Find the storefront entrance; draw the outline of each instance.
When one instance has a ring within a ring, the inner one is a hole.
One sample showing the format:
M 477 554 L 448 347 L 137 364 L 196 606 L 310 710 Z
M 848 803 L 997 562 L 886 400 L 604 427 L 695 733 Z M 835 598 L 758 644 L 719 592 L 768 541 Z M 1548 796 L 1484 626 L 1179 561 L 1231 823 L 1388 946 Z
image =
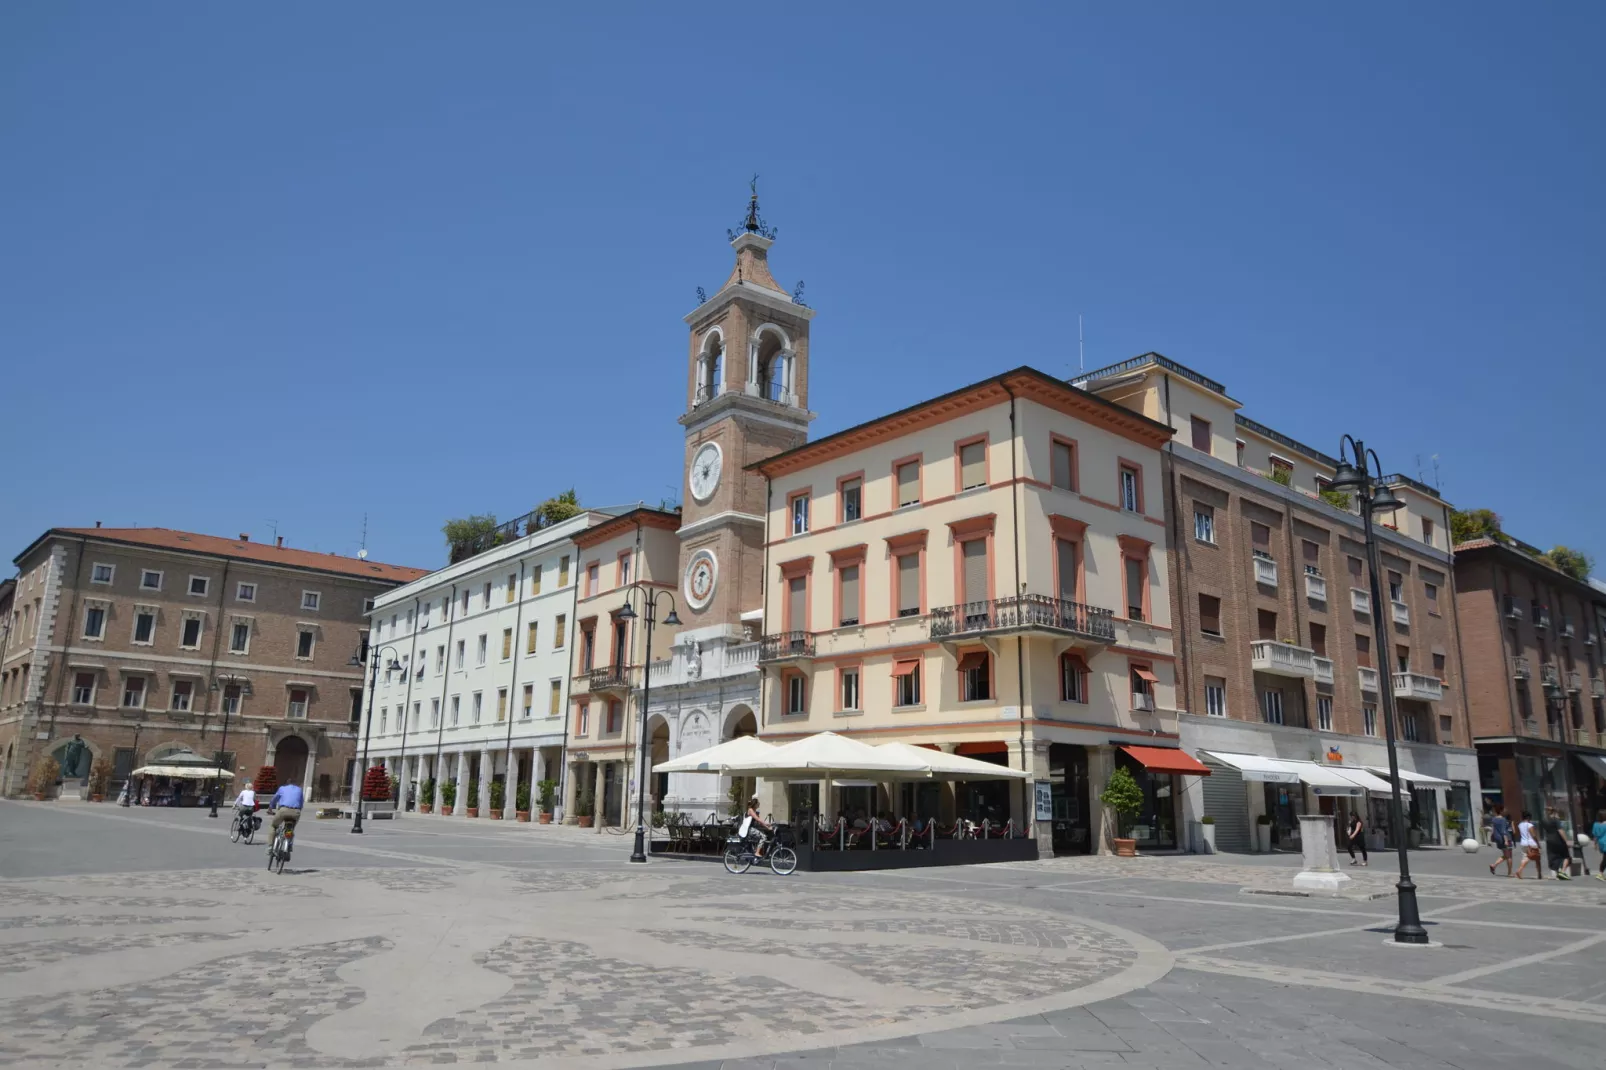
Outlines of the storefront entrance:
M 1177 830 L 1177 804 L 1180 797 L 1179 777 L 1174 774 L 1150 770 L 1123 751 L 1117 751 L 1116 765 L 1129 771 L 1143 794 L 1143 805 L 1132 826 L 1131 835 L 1136 841 L 1139 849 L 1176 849 L 1178 845 Z
M 1049 748 L 1050 779 L 1053 814 L 1052 829 L 1052 844 L 1056 854 L 1079 853 L 1086 854 L 1092 850 L 1091 821 L 1092 806 L 1089 794 L 1087 750 L 1077 745 L 1051 744 Z
M 1300 846 L 1298 812 L 1302 807 L 1303 784 L 1264 783 L 1264 807 L 1271 820 L 1270 831 L 1272 847 L 1279 850 L 1297 850 Z

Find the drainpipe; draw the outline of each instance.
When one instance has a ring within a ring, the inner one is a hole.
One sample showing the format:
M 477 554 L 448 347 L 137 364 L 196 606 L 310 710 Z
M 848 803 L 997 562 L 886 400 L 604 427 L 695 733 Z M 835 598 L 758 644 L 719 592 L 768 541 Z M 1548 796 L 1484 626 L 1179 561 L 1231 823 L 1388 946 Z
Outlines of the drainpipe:
M 1465 726 L 1468 750 L 1473 751 L 1476 764 L 1475 739 L 1471 716 L 1470 695 L 1466 685 L 1465 659 L 1459 620 L 1458 594 L 1453 543 L 1450 533 L 1448 506 L 1443 506 L 1442 513 L 1447 543 L 1450 547 L 1448 574 L 1450 621 L 1452 637 L 1455 646 L 1456 692 L 1460 699 L 1462 720 Z M 1464 830 L 1468 835 L 1475 836 L 1476 825 L 1473 821 L 1473 808 L 1482 815 L 1481 774 L 1475 774 L 1469 785 L 1469 810 Z M 1499 616 L 1499 603 L 1496 595 L 1495 600 L 1497 631 L 1503 632 L 1503 623 Z M 1507 676 L 1508 692 L 1510 687 L 1510 659 L 1505 657 L 1503 668 Z M 1502 651 L 1504 654 L 1504 639 L 1502 634 Z
M 1001 376 L 998 381 L 1010 399 L 1009 417 L 1011 433 L 1011 475 L 1012 549 L 1014 568 L 1014 585 L 1018 596 L 1024 598 L 1025 588 L 1021 580 L 1020 544 L 1021 536 L 1019 506 L 1020 486 L 1018 472 L 1018 456 L 1019 434 L 1016 409 L 1016 396 Z M 1024 636 L 1016 636 L 1017 686 L 1019 706 L 1018 739 L 1024 769 L 1029 769 L 1029 757 L 1026 740 L 1025 725 L 1027 713 L 1024 660 Z M 1035 833 L 1035 817 L 1033 796 L 1029 795 L 1025 785 L 1036 781 L 1024 781 L 1023 785 L 1022 828 L 1028 824 L 1027 814 L 1032 814 L 1032 825 Z
M 1174 641 L 1178 645 L 1176 667 L 1183 701 L 1178 703 L 1179 711 L 1190 706 L 1194 695 L 1189 657 L 1190 630 L 1187 624 L 1187 608 L 1183 603 L 1182 564 L 1177 556 L 1185 551 L 1186 543 L 1180 531 L 1180 506 L 1178 501 L 1174 437 L 1168 439 L 1162 452 L 1162 469 L 1165 481 L 1168 512 L 1168 531 L 1171 541 L 1169 573 L 1174 611 L 1172 624 Z M 1163 392 L 1167 425 L 1171 425 L 1170 374 L 1163 376 Z M 1179 744 L 1181 724 L 1179 720 L 1178 728 Z

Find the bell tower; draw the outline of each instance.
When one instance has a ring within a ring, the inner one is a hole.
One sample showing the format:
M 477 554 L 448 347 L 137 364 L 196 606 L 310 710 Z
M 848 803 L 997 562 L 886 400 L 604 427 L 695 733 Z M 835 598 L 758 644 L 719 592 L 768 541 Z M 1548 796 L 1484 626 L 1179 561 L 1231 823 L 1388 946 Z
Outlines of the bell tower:
M 745 466 L 804 443 L 814 414 L 808 411 L 809 327 L 814 314 L 798 294 L 789 295 L 771 275 L 768 255 L 777 234 L 760 217 L 755 177 L 746 216 L 739 230 L 727 232 L 736 260 L 722 287 L 684 318 L 690 329 L 686 411 L 679 420 L 686 430 L 686 472 L 681 529 L 681 615 L 688 630 L 719 625 L 739 631 L 743 612 L 762 608 L 765 480 Z

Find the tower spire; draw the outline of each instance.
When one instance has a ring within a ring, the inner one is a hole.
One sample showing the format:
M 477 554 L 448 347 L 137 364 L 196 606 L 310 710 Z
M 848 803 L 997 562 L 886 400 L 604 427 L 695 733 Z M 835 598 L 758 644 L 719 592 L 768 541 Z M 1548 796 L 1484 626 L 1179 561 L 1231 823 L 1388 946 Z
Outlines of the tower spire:
M 740 230 L 727 230 L 727 238 L 733 243 L 744 234 L 751 234 L 773 241 L 777 234 L 777 229 L 766 224 L 760 215 L 757 188 L 758 174 L 754 173 L 750 181 L 750 197 L 747 214 Z

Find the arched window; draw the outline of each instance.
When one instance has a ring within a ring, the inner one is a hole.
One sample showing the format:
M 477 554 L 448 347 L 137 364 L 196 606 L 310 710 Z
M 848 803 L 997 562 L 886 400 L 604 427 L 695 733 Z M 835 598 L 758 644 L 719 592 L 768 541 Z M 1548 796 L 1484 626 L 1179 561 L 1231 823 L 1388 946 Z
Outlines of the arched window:
M 712 399 L 721 392 L 723 384 L 723 357 L 724 351 L 722 335 L 716 330 L 707 337 L 698 363 L 697 402 L 701 403 Z
M 791 364 L 790 355 L 786 350 L 786 341 L 776 330 L 765 330 L 760 334 L 757 347 L 758 384 L 761 395 L 769 401 L 783 402 L 791 391 Z

